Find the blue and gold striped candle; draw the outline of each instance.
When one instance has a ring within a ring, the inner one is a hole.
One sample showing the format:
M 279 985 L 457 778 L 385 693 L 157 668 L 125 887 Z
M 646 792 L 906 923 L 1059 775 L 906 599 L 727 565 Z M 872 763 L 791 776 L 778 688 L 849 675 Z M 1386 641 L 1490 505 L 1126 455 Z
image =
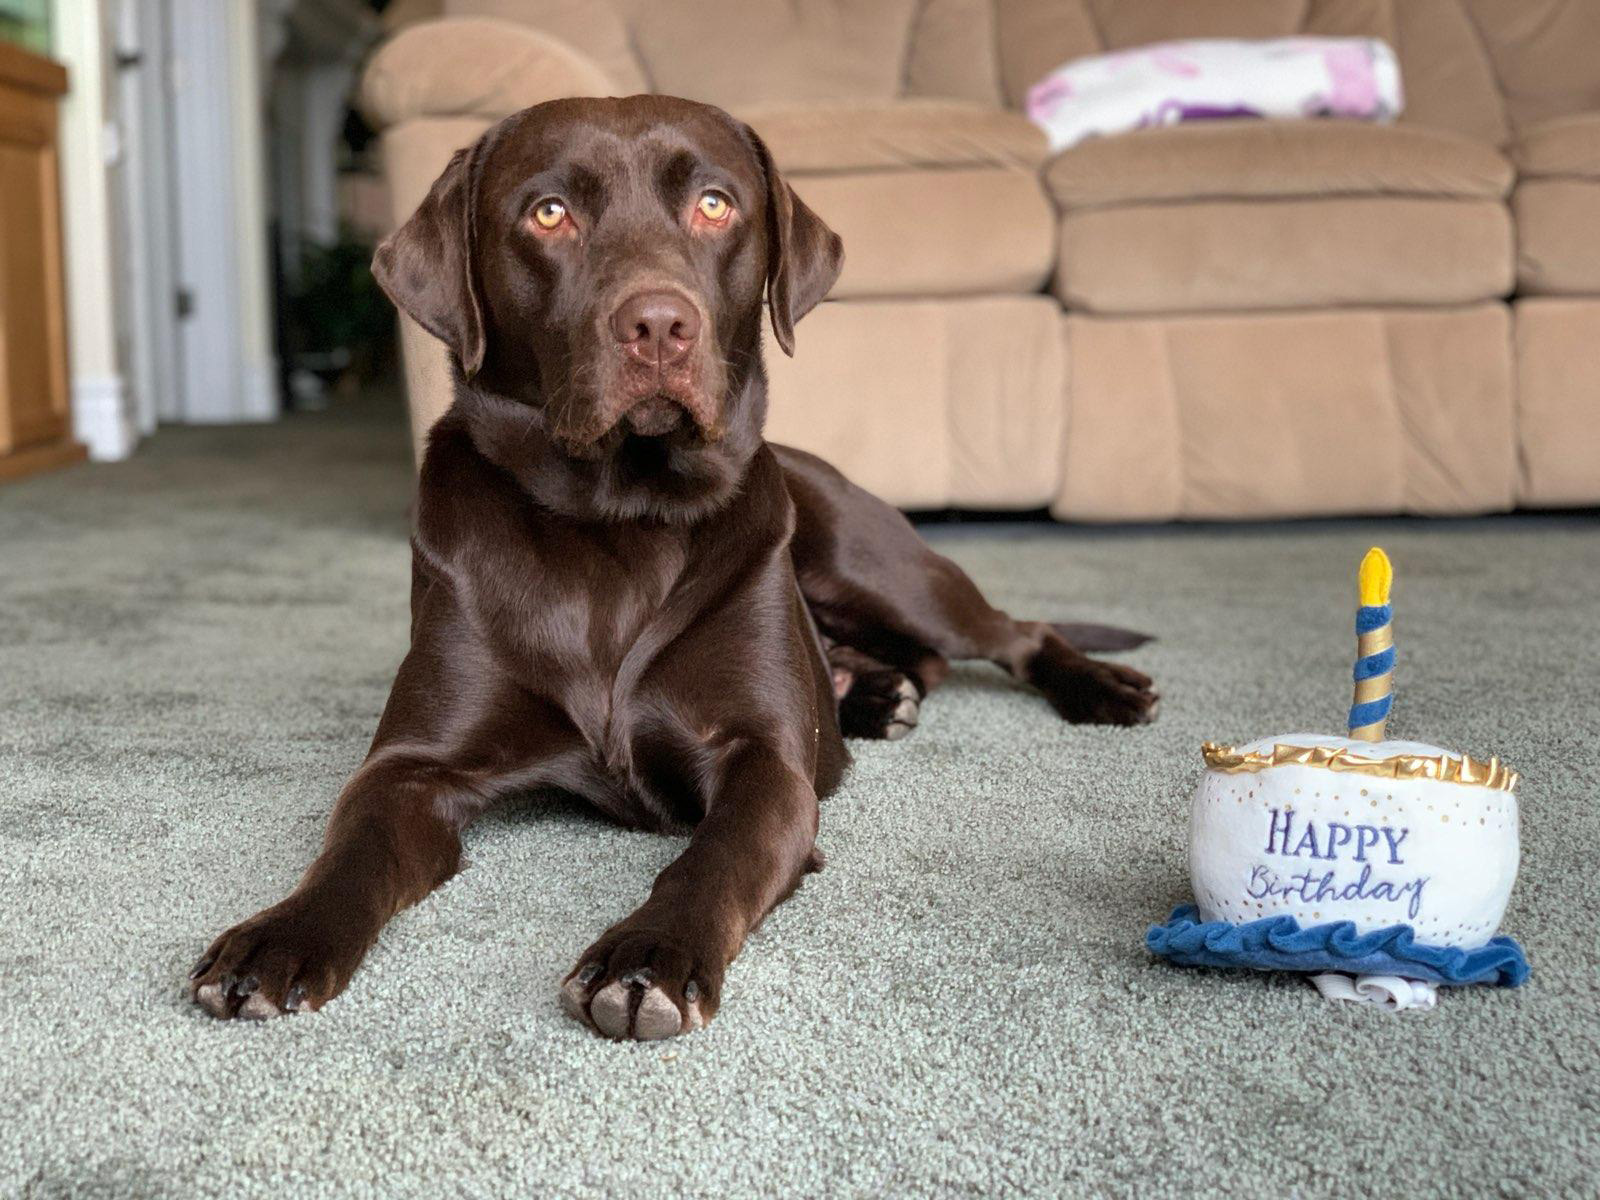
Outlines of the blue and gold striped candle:
M 1360 566 L 1358 580 L 1360 605 L 1356 621 L 1358 641 L 1357 657 L 1354 668 L 1354 694 L 1348 720 L 1349 733 L 1352 738 L 1369 742 L 1382 742 L 1393 701 L 1393 675 L 1395 659 L 1390 598 L 1393 577 L 1392 564 L 1382 549 L 1375 547 L 1367 552 Z

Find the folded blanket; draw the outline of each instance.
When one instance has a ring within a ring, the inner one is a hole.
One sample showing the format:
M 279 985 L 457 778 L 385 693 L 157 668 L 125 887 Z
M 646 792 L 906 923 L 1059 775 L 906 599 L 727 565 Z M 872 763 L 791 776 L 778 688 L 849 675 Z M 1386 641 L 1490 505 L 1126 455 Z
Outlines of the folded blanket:
M 1279 117 L 1335 116 L 1377 121 L 1393 121 L 1403 104 L 1398 64 L 1390 46 L 1378 39 L 1300 37 L 1270 40 L 1193 40 L 1147 45 L 1120 52 L 1077 59 L 1053 71 L 1028 92 L 1026 114 L 1047 132 L 1054 151 L 1090 138 L 1190 120 L 1241 117 Z

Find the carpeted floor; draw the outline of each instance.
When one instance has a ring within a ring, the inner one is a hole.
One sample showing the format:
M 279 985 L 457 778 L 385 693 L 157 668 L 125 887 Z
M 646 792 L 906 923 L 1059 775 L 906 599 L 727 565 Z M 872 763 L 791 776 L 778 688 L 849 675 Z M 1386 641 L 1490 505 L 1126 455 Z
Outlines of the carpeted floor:
M 0 490 L 0 1196 L 921 1195 L 931 1194 L 1580 1196 L 1600 1192 L 1600 1001 L 1596 925 L 1600 839 L 1600 526 L 1593 517 L 1110 531 L 1008 525 L 939 527 L 931 535 L 1014 613 L 1122 621 L 1162 638 L 1129 658 L 1163 684 L 1162 719 L 1142 731 L 1071 728 L 987 667 L 960 670 L 905 743 L 858 745 L 858 766 L 822 816 L 828 865 L 767 923 L 729 973 L 723 1012 L 709 1030 L 669 1044 L 613 1046 L 560 1014 L 555 983 L 596 931 L 631 907 L 678 845 L 535 802 L 484 821 L 469 836 L 470 869 L 389 928 L 348 993 L 321 1013 L 262 1025 L 218 1024 L 187 1005 L 182 976 L 212 935 L 286 892 L 316 849 L 332 796 L 364 751 L 407 636 L 406 444 L 395 408 L 359 404 L 265 429 L 164 432 L 124 466 L 82 468 Z M 1348 695 L 1354 565 L 1378 538 L 1398 560 L 1399 733 L 1506 758 L 1522 771 L 1524 866 L 1505 926 L 1525 943 L 1535 975 L 1521 992 L 1451 991 L 1434 1013 L 1394 1015 L 1332 1007 L 1299 978 L 1177 971 L 1148 957 L 1142 933 L 1186 895 L 1185 828 L 1201 739 L 1339 726 Z

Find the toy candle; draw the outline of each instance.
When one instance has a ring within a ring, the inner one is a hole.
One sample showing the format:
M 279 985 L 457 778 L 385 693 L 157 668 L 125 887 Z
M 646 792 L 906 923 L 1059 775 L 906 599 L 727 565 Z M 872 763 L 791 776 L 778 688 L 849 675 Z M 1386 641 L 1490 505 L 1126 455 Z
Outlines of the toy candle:
M 1348 719 L 1349 734 L 1352 738 L 1367 742 L 1382 742 L 1393 701 L 1393 674 L 1395 655 L 1392 633 L 1392 608 L 1390 602 L 1393 573 L 1390 561 L 1382 549 L 1373 546 L 1363 558 L 1358 575 L 1359 606 L 1356 621 L 1358 641 L 1357 658 L 1354 668 L 1354 696 Z

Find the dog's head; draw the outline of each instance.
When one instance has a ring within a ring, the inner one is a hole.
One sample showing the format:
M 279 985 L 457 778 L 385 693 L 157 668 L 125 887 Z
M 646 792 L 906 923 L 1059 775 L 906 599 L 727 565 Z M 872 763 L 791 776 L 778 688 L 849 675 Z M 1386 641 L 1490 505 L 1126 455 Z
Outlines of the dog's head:
M 649 498 L 689 500 L 732 485 L 757 440 L 764 411 L 759 338 L 764 293 L 777 344 L 792 354 L 794 324 L 825 296 L 843 264 L 841 241 L 793 193 L 755 133 L 717 108 L 665 96 L 566 100 L 535 106 L 504 121 L 455 156 L 411 219 L 378 248 L 373 271 L 395 304 L 449 346 L 470 386 L 529 405 L 550 442 L 592 486 L 617 494 L 605 507 L 619 514 L 659 508 Z

